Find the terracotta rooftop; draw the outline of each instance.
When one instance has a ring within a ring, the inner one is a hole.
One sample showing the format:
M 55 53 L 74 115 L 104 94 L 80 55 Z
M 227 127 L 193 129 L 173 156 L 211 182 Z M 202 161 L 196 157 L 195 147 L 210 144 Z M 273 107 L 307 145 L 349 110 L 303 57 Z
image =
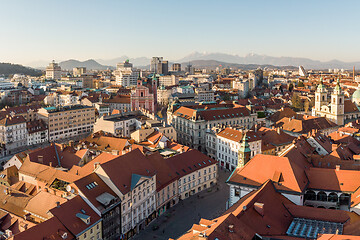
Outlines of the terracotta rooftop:
M 349 170 L 335 169 L 315 168 L 311 168 L 306 171 L 309 180 L 309 184 L 308 188 L 319 190 L 323 190 L 343 192 L 355 192 L 360 185 L 360 176 L 359 171 Z
M 78 151 L 71 147 L 61 144 L 52 143 L 50 146 L 42 148 L 37 149 L 28 154 L 28 158 L 31 162 L 35 162 L 41 164 L 50 166 L 55 167 L 61 167 L 69 169 L 74 165 L 79 165 L 81 160 L 86 152 L 86 150 L 80 150 Z
M 108 185 L 104 183 L 100 177 L 95 173 L 92 173 L 88 175 L 74 182 L 74 183 L 70 185 L 75 188 L 77 192 L 77 193 L 81 192 L 81 194 L 85 196 L 101 213 L 107 206 L 102 203 L 98 200 L 98 197 L 105 193 L 105 194 L 109 194 L 113 196 L 115 200 L 117 197 L 116 193 L 108 186 Z
M 152 177 L 156 174 L 156 170 L 147 158 L 143 154 L 139 149 L 136 149 L 124 155 L 115 158 L 100 165 L 103 171 L 108 175 L 111 180 L 122 193 L 125 194 L 129 192 L 131 188 L 131 183 L 132 175 L 135 174 L 142 176 Z M 124 169 L 124 171 L 121 171 L 121 174 L 119 174 L 119 169 Z
M 188 151 L 180 154 L 178 154 L 172 157 L 166 158 L 166 162 L 177 176 L 177 178 L 180 178 L 193 172 L 203 168 L 212 166 L 217 163 L 217 161 L 211 158 L 195 149 L 192 149 Z
M 50 218 L 52 216 L 48 214 L 49 210 L 57 206 L 57 203 L 61 204 L 67 201 L 67 200 L 63 198 L 47 192 L 41 191 L 35 195 L 32 199 L 30 199 L 25 208 L 25 212 L 29 212 L 29 213 L 37 215 L 46 219 Z
M 276 126 L 281 127 L 285 130 L 291 132 L 305 134 L 309 132 L 313 129 L 323 130 L 336 127 L 337 125 L 324 117 L 314 117 L 310 116 L 305 119 L 294 119 L 285 117 L 276 123 Z
M 241 142 L 244 134 L 244 133 L 245 132 L 230 128 L 226 128 L 218 133 L 217 132 L 217 136 L 223 137 L 232 141 L 239 142 Z M 248 142 L 258 141 L 262 140 L 261 133 L 256 132 L 252 131 L 247 131 L 246 134 L 248 138 Z
M 48 220 L 33 227 L 27 230 L 13 236 L 13 240 L 42 240 L 46 239 L 59 240 L 64 240 L 64 236 L 68 240 L 76 239 L 74 235 L 55 217 L 53 217 Z
M 76 196 L 70 200 L 51 210 L 50 211 L 73 235 L 77 236 L 85 230 L 97 223 L 101 220 L 100 216 L 96 214 L 96 213 L 80 196 Z M 87 224 L 76 215 L 81 214 L 88 216 L 91 221 Z
M 0 125 L 7 126 L 19 124 L 24 123 L 26 122 L 25 118 L 22 116 L 13 116 L 15 117 L 6 116 L 6 117 L 0 120 Z
M 273 181 L 277 190 L 284 191 L 298 192 L 299 193 L 304 191 L 308 182 L 304 169 L 293 161 L 286 157 L 281 157 L 268 155 L 256 154 L 244 167 L 235 169 L 231 176 L 229 178 L 227 182 L 235 184 L 246 185 L 248 186 L 259 187 L 269 179 Z

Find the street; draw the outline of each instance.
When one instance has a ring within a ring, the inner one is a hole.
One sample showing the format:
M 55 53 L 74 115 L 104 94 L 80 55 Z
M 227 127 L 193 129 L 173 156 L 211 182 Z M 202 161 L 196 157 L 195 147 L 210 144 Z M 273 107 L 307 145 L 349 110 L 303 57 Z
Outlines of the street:
M 175 206 L 163 214 L 146 227 L 147 228 L 134 237 L 135 240 L 157 239 L 162 240 L 179 237 L 192 227 L 192 225 L 199 222 L 200 218 L 211 219 L 218 217 L 225 211 L 226 203 L 229 196 L 229 189 L 225 182 L 231 173 L 223 170 L 219 170 L 219 177 L 218 184 L 213 187 L 211 191 L 206 190 L 190 197 L 180 202 Z M 159 228 L 154 231 L 152 226 L 158 226 Z

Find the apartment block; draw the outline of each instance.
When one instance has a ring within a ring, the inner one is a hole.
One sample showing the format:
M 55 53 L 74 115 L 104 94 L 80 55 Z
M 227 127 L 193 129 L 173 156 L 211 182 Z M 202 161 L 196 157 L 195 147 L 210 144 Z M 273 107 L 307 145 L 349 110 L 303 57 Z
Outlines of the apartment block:
M 95 122 L 95 108 L 87 106 L 79 105 L 72 105 L 74 106 L 56 107 L 52 107 L 42 108 L 38 110 L 39 119 L 43 119 L 48 126 L 49 134 L 49 141 L 54 141 L 68 138 L 91 132 L 93 130 L 93 126 Z

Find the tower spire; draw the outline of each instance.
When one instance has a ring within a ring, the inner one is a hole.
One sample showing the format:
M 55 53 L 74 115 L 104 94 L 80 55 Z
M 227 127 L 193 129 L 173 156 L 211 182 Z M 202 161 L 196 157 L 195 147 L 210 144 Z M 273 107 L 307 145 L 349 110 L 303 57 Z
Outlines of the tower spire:
M 240 147 L 238 155 L 238 164 L 237 168 L 242 167 L 250 160 L 251 150 L 248 141 L 247 133 L 245 131 L 243 138 L 242 138 Z

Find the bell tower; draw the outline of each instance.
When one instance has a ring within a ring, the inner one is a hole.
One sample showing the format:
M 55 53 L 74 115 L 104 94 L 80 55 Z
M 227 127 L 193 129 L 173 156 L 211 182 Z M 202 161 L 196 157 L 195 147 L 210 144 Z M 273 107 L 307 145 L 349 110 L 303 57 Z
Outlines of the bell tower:
M 320 81 L 321 81 L 317 88 L 315 95 L 315 111 L 321 112 L 321 106 L 329 104 L 327 102 L 327 91 L 323 83 L 323 79 L 321 76 Z
M 334 119 L 336 124 L 341 125 L 345 124 L 344 123 L 344 95 L 340 86 L 340 81 L 338 77 L 337 82 L 337 83 L 331 95 L 331 115 L 332 115 Z

